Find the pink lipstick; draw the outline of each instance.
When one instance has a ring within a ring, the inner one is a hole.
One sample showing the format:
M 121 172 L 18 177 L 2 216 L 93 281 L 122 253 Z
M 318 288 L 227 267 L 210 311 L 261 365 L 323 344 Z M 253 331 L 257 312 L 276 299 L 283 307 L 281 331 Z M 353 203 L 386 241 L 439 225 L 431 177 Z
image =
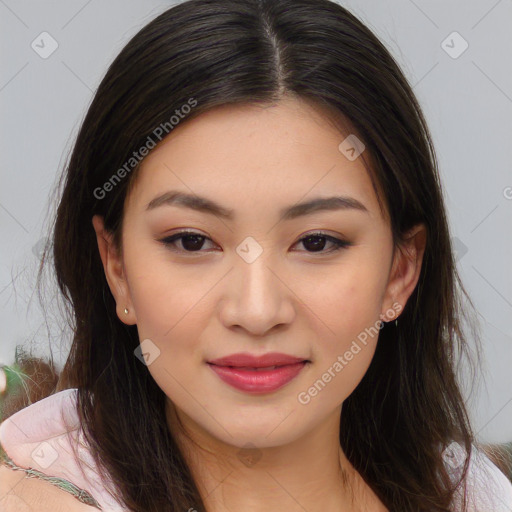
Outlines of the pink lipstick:
M 258 394 L 271 392 L 280 388 L 296 377 L 309 361 L 303 358 L 277 353 L 271 353 L 260 356 L 256 356 L 246 353 L 240 353 L 208 361 L 210 368 L 225 382 L 235 388 L 245 392 Z

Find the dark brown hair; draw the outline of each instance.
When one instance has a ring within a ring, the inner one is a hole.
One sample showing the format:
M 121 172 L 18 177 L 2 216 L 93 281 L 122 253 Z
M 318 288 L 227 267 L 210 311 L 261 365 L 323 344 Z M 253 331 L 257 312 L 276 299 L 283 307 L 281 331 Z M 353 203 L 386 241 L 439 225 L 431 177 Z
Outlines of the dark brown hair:
M 165 395 L 133 353 L 140 343 L 136 326 L 126 326 L 116 317 L 115 302 L 106 281 L 91 220 L 98 213 L 120 246 L 124 202 L 136 176 L 137 164 L 113 183 L 112 177 L 172 116 L 193 98 L 195 105 L 180 122 L 185 122 L 212 108 L 227 104 L 271 104 L 288 94 L 311 102 L 347 122 L 365 145 L 372 162 L 369 172 L 388 210 L 396 248 L 409 228 L 424 222 L 428 235 L 419 282 L 401 314 L 398 326 L 390 322 L 381 329 L 377 349 L 366 375 L 342 405 L 340 444 L 348 459 L 390 511 L 449 511 L 454 484 L 443 462 L 442 449 L 456 439 L 470 453 L 474 439 L 456 377 L 456 367 L 462 354 L 470 355 L 462 321 L 471 324 L 468 308 L 474 308 L 457 274 L 433 145 L 421 108 L 395 60 L 375 35 L 350 12 L 330 0 L 190 0 L 168 9 L 136 34 L 112 63 L 97 90 L 83 122 L 65 170 L 61 196 L 53 229 L 53 258 L 58 285 L 69 307 L 74 338 L 60 387 L 78 387 L 78 411 L 96 459 L 108 470 L 129 510 L 148 512 L 206 510 L 190 471 L 165 421 Z M 110 181 L 107 194 L 97 193 Z

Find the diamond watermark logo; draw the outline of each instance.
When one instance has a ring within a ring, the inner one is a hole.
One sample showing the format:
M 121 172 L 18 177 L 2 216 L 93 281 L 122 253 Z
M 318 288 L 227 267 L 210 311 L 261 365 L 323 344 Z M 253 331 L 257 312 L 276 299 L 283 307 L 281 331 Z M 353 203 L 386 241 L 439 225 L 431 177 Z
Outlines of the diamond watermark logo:
M 365 149 L 364 143 L 354 134 L 351 134 L 341 142 L 338 147 L 339 150 L 348 160 L 353 161 L 357 159 L 361 155 Z
M 248 443 L 236 453 L 241 462 L 248 467 L 254 466 L 262 457 L 262 451 L 252 443 Z
M 465 458 L 465 451 L 457 442 L 453 441 L 450 445 L 447 446 L 443 452 L 442 456 L 445 463 L 455 469 L 459 467 L 464 464 Z
M 141 343 L 134 351 L 135 356 L 144 364 L 148 366 L 154 362 L 160 355 L 160 349 L 149 339 L 144 339 Z
M 55 39 L 47 32 L 43 31 L 31 42 L 31 47 L 42 59 L 46 59 L 50 57 L 57 49 L 59 45 Z
M 45 441 L 40 444 L 32 451 L 31 456 L 35 463 L 41 468 L 46 469 L 50 467 L 58 458 L 58 453 L 52 445 Z
M 464 255 L 468 252 L 468 247 L 458 238 L 454 236 L 451 240 L 452 242 L 452 246 L 454 251 L 455 261 L 457 262 L 461 260 Z
M 441 44 L 441 48 L 453 59 L 457 59 L 467 50 L 469 46 L 468 42 L 464 39 L 460 33 L 455 31 L 450 34 L 443 40 Z
M 236 249 L 236 251 L 243 260 L 248 264 L 252 263 L 262 254 L 263 250 L 261 246 L 254 238 L 249 236 L 244 239 L 242 243 L 240 243 Z

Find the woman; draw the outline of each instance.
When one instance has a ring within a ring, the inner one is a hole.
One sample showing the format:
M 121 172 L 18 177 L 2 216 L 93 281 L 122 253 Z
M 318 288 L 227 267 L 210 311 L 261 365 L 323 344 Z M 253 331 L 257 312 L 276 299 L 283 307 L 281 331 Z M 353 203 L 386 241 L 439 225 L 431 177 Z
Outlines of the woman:
M 73 312 L 74 341 L 57 393 L 19 412 L 1 425 L 0 438 L 7 453 L 3 475 L 15 489 L 8 498 L 29 503 L 42 488 L 73 500 L 77 510 L 156 511 L 228 510 L 391 511 L 506 510 L 512 489 L 505 476 L 478 450 L 454 373 L 455 355 L 467 348 L 461 321 L 470 317 L 461 300 L 465 293 L 455 267 L 433 146 L 420 107 L 397 64 L 376 37 L 344 8 L 327 0 L 190 0 L 168 10 L 142 29 L 117 56 L 99 87 L 83 123 L 67 168 L 53 234 L 54 265 L 59 285 Z M 39 478 L 13 482 L 29 466 Z M 57 496 L 49 496 L 41 506 L 56 506 Z M 69 495 L 50 483 L 68 487 Z

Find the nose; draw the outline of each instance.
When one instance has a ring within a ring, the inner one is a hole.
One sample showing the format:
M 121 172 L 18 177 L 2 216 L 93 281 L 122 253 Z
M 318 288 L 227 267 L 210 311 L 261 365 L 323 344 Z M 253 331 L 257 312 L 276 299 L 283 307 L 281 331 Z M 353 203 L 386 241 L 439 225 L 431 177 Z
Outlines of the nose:
M 296 314 L 295 302 L 297 299 L 288 282 L 284 272 L 280 272 L 279 267 L 272 263 L 262 255 L 250 264 L 242 259 L 235 262 L 235 266 L 227 277 L 228 283 L 221 301 L 220 317 L 223 324 L 228 328 L 238 327 L 243 329 L 255 336 L 262 336 L 278 326 L 290 325 Z

